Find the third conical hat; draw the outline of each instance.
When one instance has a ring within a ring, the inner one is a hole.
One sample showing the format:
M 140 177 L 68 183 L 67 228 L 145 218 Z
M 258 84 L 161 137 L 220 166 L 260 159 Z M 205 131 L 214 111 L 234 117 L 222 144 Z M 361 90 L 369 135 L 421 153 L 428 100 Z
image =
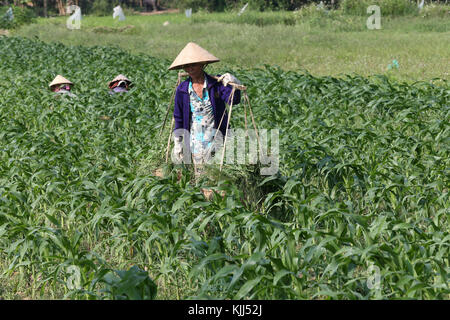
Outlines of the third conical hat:
M 132 82 L 125 76 L 121 74 L 118 75 L 118 76 L 113 79 L 113 80 L 108 83 L 109 86 L 111 86 L 111 84 L 117 81 L 122 81 L 122 80 L 127 82 L 130 83 Z
M 54 80 L 50 83 L 49 87 L 51 87 L 55 85 L 64 84 L 69 84 L 73 85 L 73 83 L 67 79 L 60 75 L 57 75 Z
M 169 70 L 180 69 L 183 65 L 197 63 L 211 63 L 220 61 L 219 59 L 198 45 L 190 41 L 185 47 L 179 54 L 173 62 L 169 69 Z

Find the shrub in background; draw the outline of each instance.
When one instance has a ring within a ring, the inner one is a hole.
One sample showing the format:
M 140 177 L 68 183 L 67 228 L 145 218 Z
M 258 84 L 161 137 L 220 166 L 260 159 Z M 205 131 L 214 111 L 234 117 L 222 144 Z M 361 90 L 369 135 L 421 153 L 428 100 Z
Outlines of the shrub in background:
M 103 299 L 122 300 L 154 300 L 157 295 L 157 286 L 152 279 L 151 279 L 146 271 L 142 270 L 135 265 L 128 270 L 113 270 L 106 274 L 97 281 L 103 283 L 107 286 L 102 290 L 102 294 L 99 298 Z
M 174 6 L 183 9 L 191 8 L 195 11 L 201 10 L 214 11 L 235 10 L 243 7 L 247 2 L 249 5 L 247 9 L 261 11 L 271 11 L 286 10 L 291 11 L 299 8 L 304 5 L 312 3 L 320 3 L 321 0 L 176 0 Z M 323 1 L 328 4 L 332 1 Z M 339 1 L 336 0 L 335 4 Z
M 344 31 L 362 31 L 366 30 L 365 21 L 366 18 L 361 16 L 344 14 L 342 10 L 335 10 L 321 9 L 317 4 L 311 4 L 301 8 L 301 9 L 295 11 L 294 14 L 296 24 L 306 23 L 313 27 L 326 28 L 332 30 L 341 32 Z
M 293 12 L 279 12 L 271 11 L 259 12 L 254 10 L 248 9 L 245 13 L 239 16 L 236 14 L 230 14 L 216 15 L 215 20 L 216 22 L 238 24 L 245 24 L 261 26 L 276 25 L 280 24 L 283 25 L 296 25 L 296 18 Z M 192 17 L 192 23 L 206 23 L 212 20 L 209 15 L 199 12 Z
M 406 0 L 342 0 L 340 6 L 344 13 L 349 14 L 356 15 L 360 15 L 367 16 L 367 8 L 372 5 L 377 5 L 380 7 L 382 15 L 391 15 L 395 16 L 413 14 L 418 14 L 418 9 L 416 1 Z
M 442 17 L 440 18 L 446 17 L 450 17 L 450 5 L 445 5 L 443 4 L 439 5 L 433 4 L 428 5 L 424 6 L 423 10 L 420 11 L 420 15 L 425 18 L 432 17 Z
M 92 7 L 82 7 L 82 11 L 86 14 L 90 14 L 98 16 L 108 16 L 113 15 L 113 8 L 119 5 L 121 6 L 124 12 L 125 16 L 133 15 L 135 11 L 142 11 L 146 8 L 136 7 L 134 8 L 129 6 L 122 1 L 114 0 L 97 0 L 93 2 Z
M 4 6 L 0 8 L 0 29 L 13 29 L 25 24 L 33 23 L 35 16 L 36 18 L 34 11 L 26 7 L 11 6 L 12 10 L 13 10 L 14 19 L 10 20 L 6 18 L 6 12 L 10 7 L 10 6 Z
M 90 11 L 91 14 L 99 16 L 105 16 L 112 15 L 113 7 L 114 4 L 107 0 L 95 0 Z
M 181 9 L 185 9 L 192 8 L 194 12 L 200 11 L 204 10 L 212 12 L 214 11 L 219 12 L 224 11 L 227 6 L 226 0 L 177 0 L 176 2 L 176 6 Z

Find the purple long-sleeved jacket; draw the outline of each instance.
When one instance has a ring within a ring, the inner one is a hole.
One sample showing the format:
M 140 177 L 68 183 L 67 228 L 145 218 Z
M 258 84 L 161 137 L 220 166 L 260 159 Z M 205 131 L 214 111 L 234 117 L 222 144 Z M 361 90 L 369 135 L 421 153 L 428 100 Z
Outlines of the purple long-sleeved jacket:
M 227 117 L 225 105 L 225 102 L 228 102 L 232 89 L 230 86 L 225 86 L 220 82 L 205 73 L 207 80 L 207 87 L 214 114 L 214 126 L 216 130 L 225 111 L 225 116 L 219 129 L 224 137 L 226 132 Z M 190 99 L 188 90 L 190 78 L 181 83 L 176 90 L 174 112 L 175 126 L 174 130 L 182 128 L 187 130 L 190 132 L 191 115 L 190 104 Z M 241 95 L 240 90 L 236 90 L 234 94 L 233 105 L 236 105 L 240 103 Z

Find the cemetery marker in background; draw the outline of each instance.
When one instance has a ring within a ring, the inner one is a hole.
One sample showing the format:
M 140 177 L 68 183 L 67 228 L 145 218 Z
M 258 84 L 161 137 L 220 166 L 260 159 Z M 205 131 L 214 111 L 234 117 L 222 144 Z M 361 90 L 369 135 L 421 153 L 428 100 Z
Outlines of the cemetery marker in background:
M 113 19 L 116 19 L 114 18 L 119 17 L 118 21 L 124 21 L 126 19 L 123 11 L 121 7 L 119 6 L 118 6 L 114 8 Z

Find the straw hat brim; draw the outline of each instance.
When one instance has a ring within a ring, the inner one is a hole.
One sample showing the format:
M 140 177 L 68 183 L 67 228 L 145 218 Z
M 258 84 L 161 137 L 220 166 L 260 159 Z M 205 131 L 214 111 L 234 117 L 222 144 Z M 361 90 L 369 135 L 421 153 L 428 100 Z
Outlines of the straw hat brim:
M 218 62 L 221 60 L 219 59 L 198 45 L 190 41 L 185 47 L 179 54 L 168 69 L 173 70 L 180 69 L 189 64 L 198 64 L 196 63 L 204 64 L 208 64 Z
M 120 74 L 107 84 L 109 85 L 107 86 L 111 86 L 114 83 L 118 81 L 124 81 L 128 82 L 128 84 L 132 83 L 132 81 L 131 81 L 125 76 L 121 74 Z
M 50 83 L 49 87 L 52 88 L 54 86 L 64 84 L 68 84 L 73 85 L 73 83 L 67 79 L 59 75 L 57 75 L 54 80 Z
M 169 68 L 168 70 L 174 70 L 183 69 L 184 67 L 185 66 L 191 64 L 205 64 L 205 65 L 221 61 L 219 60 L 213 61 L 207 60 L 209 61 L 196 61 L 187 63 L 180 65 L 174 66 Z

